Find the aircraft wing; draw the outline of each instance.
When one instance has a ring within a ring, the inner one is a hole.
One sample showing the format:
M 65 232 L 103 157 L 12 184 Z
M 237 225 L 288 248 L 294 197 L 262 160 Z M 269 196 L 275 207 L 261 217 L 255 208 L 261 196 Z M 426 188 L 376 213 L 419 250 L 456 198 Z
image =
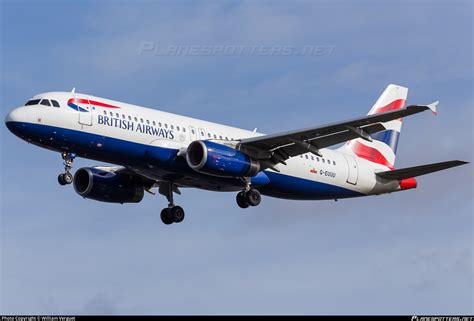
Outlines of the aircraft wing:
M 166 196 L 166 192 L 169 187 L 170 182 L 164 181 L 159 181 L 146 175 L 145 173 L 135 170 L 131 168 L 120 166 L 95 166 L 94 168 L 105 171 L 118 174 L 123 174 L 133 176 L 135 182 L 143 186 L 144 190 L 149 193 L 155 195 L 152 191 L 153 188 L 158 187 L 158 192 L 161 194 Z M 179 187 L 184 187 L 178 184 L 171 184 L 174 193 L 181 194 Z
M 436 114 L 436 108 L 438 101 L 428 105 L 411 105 L 405 108 L 366 116 L 352 120 L 329 124 L 321 126 L 286 132 L 243 139 L 237 144 L 237 148 L 251 156 L 263 162 L 268 161 L 267 167 L 271 167 L 279 163 L 285 163 L 286 159 L 306 153 L 310 152 L 316 155 L 320 156 L 319 149 L 331 146 L 357 138 L 361 138 L 366 140 L 371 141 L 370 134 L 385 130 L 383 123 L 429 110 Z
M 129 168 L 121 166 L 95 166 L 94 168 L 109 172 L 120 174 L 124 174 L 128 175 L 133 176 L 135 181 L 144 187 L 146 191 L 148 191 L 156 185 L 157 181 L 146 176 L 141 173 L 136 171 L 131 168 Z

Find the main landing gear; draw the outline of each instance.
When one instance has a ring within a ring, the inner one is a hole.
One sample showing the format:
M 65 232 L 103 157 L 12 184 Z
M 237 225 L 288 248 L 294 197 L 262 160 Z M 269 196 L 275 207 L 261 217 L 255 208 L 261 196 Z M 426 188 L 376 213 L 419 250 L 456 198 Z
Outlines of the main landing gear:
M 167 198 L 168 202 L 168 207 L 163 209 L 160 216 L 163 223 L 167 225 L 174 223 L 179 223 L 183 221 L 185 217 L 185 213 L 183 208 L 179 206 L 174 206 L 173 195 L 174 192 L 180 194 L 179 190 L 175 185 L 170 182 L 160 182 L 159 193 L 163 195 Z
M 242 191 L 237 194 L 236 199 L 238 206 L 242 208 L 247 208 L 250 206 L 257 206 L 260 204 L 261 200 L 261 196 L 260 192 L 256 189 L 251 189 L 243 191 Z
M 73 174 L 70 172 L 72 168 L 73 161 L 75 157 L 75 153 L 66 152 L 62 152 L 62 157 L 64 161 L 64 164 L 65 172 L 58 175 L 58 181 L 60 185 L 64 185 L 71 184 L 73 181 Z

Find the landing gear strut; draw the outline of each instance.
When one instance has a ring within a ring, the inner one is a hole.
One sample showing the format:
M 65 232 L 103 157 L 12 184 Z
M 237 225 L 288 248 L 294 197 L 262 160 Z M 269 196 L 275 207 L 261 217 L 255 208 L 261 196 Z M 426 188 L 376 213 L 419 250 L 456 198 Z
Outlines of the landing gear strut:
M 163 209 L 160 216 L 163 223 L 169 225 L 173 223 L 179 223 L 183 221 L 185 217 L 185 213 L 182 207 L 174 205 L 173 196 L 173 192 L 180 193 L 176 186 L 170 182 L 160 182 L 159 193 L 163 195 L 167 198 L 168 202 L 168 207 Z
M 260 192 L 256 189 L 250 189 L 248 190 L 239 192 L 237 195 L 236 200 L 239 207 L 243 208 L 247 208 L 250 206 L 257 206 L 260 204 L 261 200 L 261 196 Z
M 62 156 L 64 165 L 65 172 L 58 175 L 58 181 L 60 185 L 64 185 L 71 184 L 73 181 L 73 176 L 71 172 L 73 161 L 75 157 L 75 153 L 66 152 L 62 152 Z

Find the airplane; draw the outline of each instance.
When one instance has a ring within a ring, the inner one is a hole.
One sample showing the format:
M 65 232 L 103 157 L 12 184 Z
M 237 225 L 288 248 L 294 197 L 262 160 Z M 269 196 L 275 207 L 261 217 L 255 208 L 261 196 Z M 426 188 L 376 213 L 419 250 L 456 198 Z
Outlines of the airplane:
M 4 122 L 12 133 L 29 143 L 60 153 L 64 163 L 64 173 L 59 174 L 58 181 L 61 185 L 71 184 L 80 196 L 98 201 L 114 203 L 138 203 L 143 199 L 145 191 L 154 194 L 153 190 L 166 197 L 169 205 L 160 212 L 161 221 L 166 225 L 182 222 L 185 216 L 183 208 L 174 204 L 174 194 L 181 194 L 181 188 L 195 188 L 220 192 L 237 192 L 236 201 L 240 208 L 260 205 L 261 195 L 292 200 L 332 200 L 390 193 L 416 188 L 417 184 L 415 177 L 469 163 L 464 161 L 454 160 L 400 169 L 395 169 L 395 159 L 403 118 L 428 110 L 437 115 L 437 102 L 426 105 L 412 105 L 405 107 L 408 89 L 402 86 L 389 84 L 366 116 L 319 126 L 266 135 L 255 131 L 246 130 L 75 92 L 49 92 L 35 95 L 22 106 L 9 111 Z M 115 165 L 108 166 L 84 167 L 71 174 L 73 162 L 76 156 Z

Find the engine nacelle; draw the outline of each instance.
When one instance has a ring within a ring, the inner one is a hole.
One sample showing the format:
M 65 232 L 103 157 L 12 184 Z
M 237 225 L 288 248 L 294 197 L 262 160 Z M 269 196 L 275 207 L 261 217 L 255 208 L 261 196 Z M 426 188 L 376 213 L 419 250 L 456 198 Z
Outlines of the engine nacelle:
M 144 193 L 144 188 L 135 182 L 132 176 L 125 174 L 117 174 L 113 172 L 106 171 L 96 168 L 80 168 L 75 173 L 73 185 L 76 192 L 83 197 L 99 201 L 113 203 L 138 203 L 143 199 Z
M 222 177 L 254 177 L 260 170 L 260 163 L 247 155 L 231 147 L 213 142 L 209 141 L 194 141 L 188 146 L 187 150 L 186 159 L 189 166 L 196 171 L 207 174 Z

